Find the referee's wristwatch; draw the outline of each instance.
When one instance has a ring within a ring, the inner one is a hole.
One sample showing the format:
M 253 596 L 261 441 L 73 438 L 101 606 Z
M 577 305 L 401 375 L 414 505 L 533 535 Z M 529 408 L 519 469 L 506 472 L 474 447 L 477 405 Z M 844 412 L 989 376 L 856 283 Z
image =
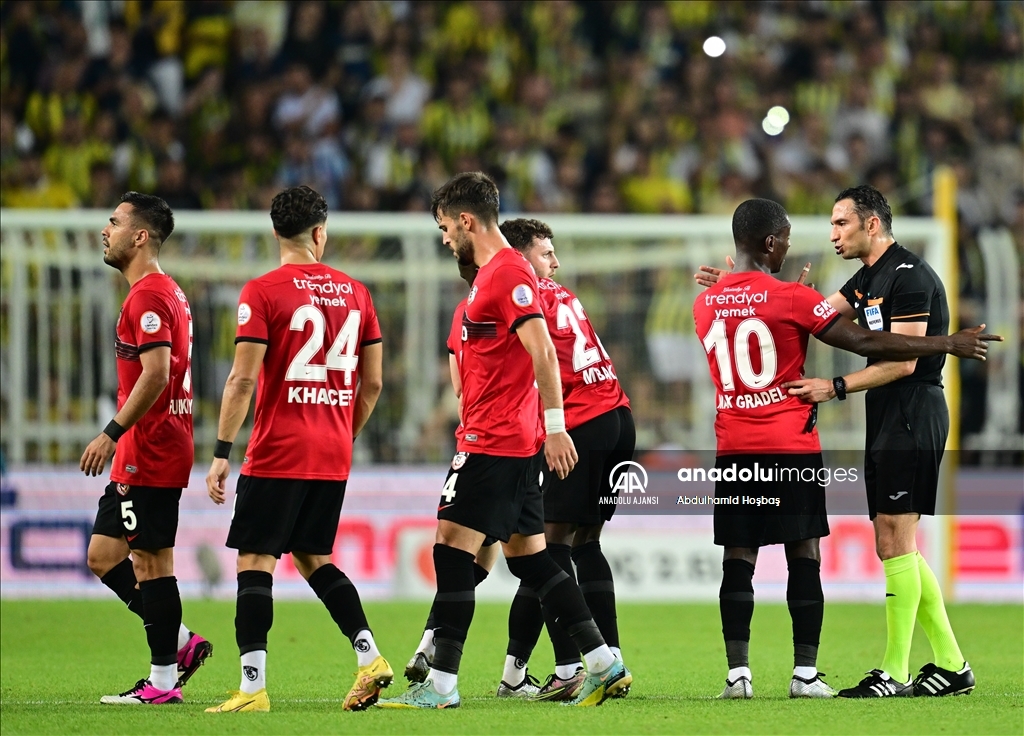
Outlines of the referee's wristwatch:
M 847 397 L 847 388 L 845 380 L 843 376 L 837 376 L 832 379 L 832 383 L 836 398 L 840 401 L 845 401 Z

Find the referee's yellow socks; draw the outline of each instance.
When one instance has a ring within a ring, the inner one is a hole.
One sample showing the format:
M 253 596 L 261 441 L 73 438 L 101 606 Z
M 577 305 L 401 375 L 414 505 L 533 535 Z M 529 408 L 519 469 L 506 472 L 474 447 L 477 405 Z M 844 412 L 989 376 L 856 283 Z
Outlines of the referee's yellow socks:
M 909 658 L 914 628 L 922 593 L 922 582 L 918 562 L 919 554 L 915 552 L 882 561 L 886 578 L 886 603 L 887 643 L 882 668 L 889 676 L 901 683 L 906 683 L 909 679 Z
M 936 578 L 923 556 L 917 553 L 917 563 L 920 577 L 921 595 L 918 618 L 933 650 L 935 664 L 942 669 L 957 671 L 963 667 L 965 661 L 949 622 L 940 587 Z

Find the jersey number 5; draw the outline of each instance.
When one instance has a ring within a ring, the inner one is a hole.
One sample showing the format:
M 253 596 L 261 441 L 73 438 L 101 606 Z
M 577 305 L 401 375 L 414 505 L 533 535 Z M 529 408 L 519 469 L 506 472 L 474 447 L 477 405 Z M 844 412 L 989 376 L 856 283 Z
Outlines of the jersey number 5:
M 753 390 L 764 389 L 774 381 L 777 371 L 777 357 L 773 337 L 767 325 L 759 319 L 749 318 L 739 323 L 734 334 L 733 348 L 736 369 L 744 385 Z M 729 349 L 725 320 L 717 319 L 712 324 L 711 328 L 703 340 L 704 349 L 709 355 L 714 349 L 723 390 L 734 391 L 733 362 Z M 755 338 L 760 352 L 761 372 L 755 373 L 751 360 L 749 339 L 752 334 Z
M 352 375 L 358 364 L 358 357 L 356 353 L 361 316 L 359 309 L 350 311 L 341 329 L 326 354 L 326 364 L 318 364 L 310 362 L 321 349 L 324 343 L 326 320 L 321 310 L 312 305 L 302 305 L 294 311 L 290 324 L 290 330 L 303 331 L 307 322 L 312 322 L 312 331 L 307 341 L 294 357 L 287 370 L 285 379 L 291 381 L 311 381 L 326 382 L 328 369 L 344 371 L 344 385 L 352 385 Z

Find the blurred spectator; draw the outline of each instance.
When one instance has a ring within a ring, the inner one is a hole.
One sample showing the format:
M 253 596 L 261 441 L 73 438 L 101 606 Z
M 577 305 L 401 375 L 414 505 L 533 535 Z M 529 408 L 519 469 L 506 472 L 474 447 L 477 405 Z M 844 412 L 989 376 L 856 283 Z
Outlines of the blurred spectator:
M 179 210 L 200 209 L 202 205 L 199 197 L 189 181 L 186 167 L 184 161 L 165 158 L 157 164 L 157 179 L 154 194 L 164 199 L 173 210 Z
M 385 118 L 390 124 L 417 123 L 422 116 L 423 108 L 431 96 L 430 86 L 423 78 L 412 72 L 409 54 L 404 48 L 395 45 L 387 52 L 385 73 L 371 80 L 365 89 L 367 95 L 383 96 L 385 100 Z

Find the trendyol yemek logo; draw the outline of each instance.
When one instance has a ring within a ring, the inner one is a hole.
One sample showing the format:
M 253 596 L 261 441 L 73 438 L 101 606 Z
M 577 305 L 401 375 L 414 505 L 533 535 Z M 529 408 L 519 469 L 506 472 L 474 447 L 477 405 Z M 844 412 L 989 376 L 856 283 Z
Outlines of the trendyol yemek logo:
M 609 482 L 612 493 L 632 493 L 637 490 L 645 494 L 648 483 L 648 476 L 646 470 L 641 464 L 631 461 L 625 461 L 615 465 L 609 476 Z

